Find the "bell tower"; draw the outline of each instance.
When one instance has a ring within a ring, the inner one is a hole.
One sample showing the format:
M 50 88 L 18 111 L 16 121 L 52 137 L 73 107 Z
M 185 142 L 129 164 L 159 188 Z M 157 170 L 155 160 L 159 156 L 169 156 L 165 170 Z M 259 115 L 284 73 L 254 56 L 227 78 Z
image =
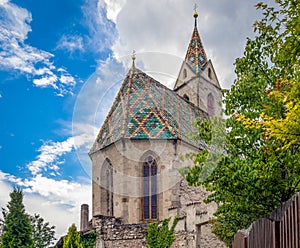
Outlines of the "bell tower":
M 192 103 L 209 114 L 211 116 L 221 116 L 221 106 L 220 104 L 222 96 L 221 88 L 216 74 L 211 60 L 207 59 L 203 44 L 198 31 L 197 24 L 198 13 L 195 8 L 194 17 L 195 21 L 194 28 L 187 51 L 185 58 L 183 62 L 177 79 L 174 87 L 174 91 L 186 100 Z

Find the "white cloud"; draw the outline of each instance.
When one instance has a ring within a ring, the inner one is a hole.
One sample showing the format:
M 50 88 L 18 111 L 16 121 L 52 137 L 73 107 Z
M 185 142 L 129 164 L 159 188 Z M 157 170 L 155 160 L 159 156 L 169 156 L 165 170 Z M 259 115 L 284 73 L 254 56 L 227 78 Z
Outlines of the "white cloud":
M 33 80 L 34 85 L 41 87 L 52 87 L 62 95 L 72 90 L 76 80 L 66 72 L 63 73 L 68 77 L 72 77 L 74 80 L 67 80 L 72 84 L 67 84 L 61 81 L 61 76 L 57 76 L 58 72 L 53 64 L 52 59 L 54 55 L 48 52 L 36 48 L 26 44 L 25 42 L 27 38 L 28 34 L 31 30 L 30 22 L 32 21 L 31 13 L 25 9 L 7 1 L 0 1 L 0 43 L 1 47 L 0 56 L 0 70 L 3 70 L 22 73 Z
M 116 30 L 112 21 L 108 20 L 106 16 L 107 12 L 106 6 L 103 0 L 97 1 L 99 0 L 85 0 L 85 4 L 82 7 L 84 18 L 84 24 L 87 28 L 89 33 L 88 35 L 84 37 L 84 43 L 87 48 L 97 53 L 97 52 L 102 51 L 111 47 L 113 43 L 117 36 Z
M 11 186 L 8 184 L 4 182 L 5 178 L 7 174 L 2 172 L 0 169 L 0 207 L 4 207 L 6 206 L 8 201 L 9 201 L 9 193 L 11 190 Z
M 96 72 L 90 76 L 78 94 L 75 106 L 73 111 L 72 130 L 72 136 L 73 134 L 77 154 L 82 166 L 89 176 L 91 173 L 91 161 L 87 155 L 96 137 L 100 127 L 108 111 L 125 76 L 125 72 L 121 63 L 112 58 L 108 58 L 107 60 L 99 63 L 99 66 Z
M 60 78 L 61 83 L 68 85 L 75 85 L 76 83 L 73 77 L 69 75 L 61 75 Z
M 56 84 L 56 83 L 58 79 L 56 75 L 52 74 L 53 75 L 48 75 L 38 79 L 34 79 L 33 81 L 34 85 L 38 86 L 39 87 L 46 87 L 50 86 L 54 88 L 55 89 L 59 88 L 58 87 Z
M 74 222 L 79 228 L 80 212 L 80 205 L 84 203 L 91 205 L 91 181 L 84 177 L 72 181 L 64 179 L 56 179 L 55 177 L 59 175 L 60 165 L 64 163 L 63 156 L 74 151 L 74 138 L 71 137 L 62 142 L 46 141 L 38 150 L 39 154 L 34 161 L 30 162 L 27 166 L 31 174 L 25 178 L 18 177 L 0 170 L 0 207 L 5 207 L 9 199 L 9 193 L 12 189 L 11 185 L 20 186 L 25 194 L 24 202 L 27 212 L 31 214 L 38 213 L 47 221 L 56 226 L 56 237 L 58 238 L 66 233 L 69 226 Z M 86 137 L 76 137 L 83 143 L 77 143 L 78 147 L 86 144 Z M 47 177 L 52 174 L 52 178 Z M 45 175 L 41 174 L 46 171 Z
M 37 175 L 31 179 L 24 179 L 18 178 L 3 172 L 0 169 L 0 207 L 6 207 L 7 203 L 9 200 L 9 194 L 12 190 L 11 184 L 22 187 L 24 194 L 24 204 L 27 212 L 31 214 L 38 213 L 47 221 L 56 226 L 56 238 L 66 234 L 69 226 L 74 222 L 79 228 L 80 212 L 80 205 L 84 203 L 91 205 L 91 184 L 82 184 L 65 180 L 56 180 L 47 178 L 40 175 Z
M 83 38 L 83 37 L 75 35 L 63 35 L 58 43 L 57 48 L 61 49 L 65 49 L 69 51 L 72 54 L 75 50 L 84 51 Z
M 60 163 L 60 160 L 61 156 L 72 151 L 74 146 L 74 138 L 70 138 L 62 142 L 58 142 L 48 141 L 43 144 L 38 150 L 40 153 L 37 157 L 37 159 L 27 164 L 27 167 L 33 175 L 36 175 L 42 171 L 44 171 L 48 169 L 56 171 L 60 170 L 58 169 L 60 168 L 56 165 Z
M 126 4 L 127 0 L 104 0 L 105 3 L 107 7 L 106 6 L 107 12 L 107 17 L 110 21 L 111 20 L 116 23 L 117 17 L 119 13 L 124 6 Z
M 115 42 L 112 47 L 114 54 L 117 58 L 130 54 L 133 48 L 139 53 L 149 52 L 159 52 L 172 55 L 182 59 L 184 58 L 194 25 L 193 10 L 194 3 L 186 0 L 155 1 L 141 0 L 98 0 L 98 5 L 107 7 L 106 17 L 115 22 L 118 38 Z M 256 0 L 243 1 L 235 0 L 225 0 L 221 1 L 217 0 L 209 1 L 199 0 L 197 3 L 199 7 L 198 28 L 208 56 L 212 60 L 219 78 L 223 87 L 228 88 L 233 82 L 235 77 L 233 64 L 236 58 L 242 56 L 246 40 L 246 37 L 254 35 L 252 25 L 259 15 L 254 6 L 257 2 Z M 150 71 L 153 64 L 149 63 L 149 57 L 147 60 L 143 60 L 144 69 Z M 162 65 L 168 65 L 168 60 L 159 62 Z M 138 55 L 137 61 L 141 60 Z

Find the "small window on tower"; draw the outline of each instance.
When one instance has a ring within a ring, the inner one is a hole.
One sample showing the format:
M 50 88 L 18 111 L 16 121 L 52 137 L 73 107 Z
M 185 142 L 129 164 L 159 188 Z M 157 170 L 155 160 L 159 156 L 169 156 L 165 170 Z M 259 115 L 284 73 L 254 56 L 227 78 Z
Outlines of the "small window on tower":
M 189 101 L 189 97 L 185 94 L 184 93 L 183 98 L 187 101 Z
M 211 72 L 211 68 L 208 68 L 208 76 L 211 80 L 212 77 Z
M 213 116 L 215 115 L 214 102 L 214 98 L 212 94 L 210 93 L 207 98 L 207 108 L 209 116 Z
M 183 71 L 183 78 L 186 78 L 187 76 L 187 70 L 185 68 Z

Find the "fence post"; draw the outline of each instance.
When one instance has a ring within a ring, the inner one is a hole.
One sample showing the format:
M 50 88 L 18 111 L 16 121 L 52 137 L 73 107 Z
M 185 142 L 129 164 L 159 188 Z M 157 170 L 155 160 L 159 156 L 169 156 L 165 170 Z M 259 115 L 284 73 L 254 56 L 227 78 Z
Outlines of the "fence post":
M 273 229 L 274 233 L 273 238 L 274 236 L 274 248 L 280 248 L 280 221 L 274 221 L 273 223 L 274 227 Z

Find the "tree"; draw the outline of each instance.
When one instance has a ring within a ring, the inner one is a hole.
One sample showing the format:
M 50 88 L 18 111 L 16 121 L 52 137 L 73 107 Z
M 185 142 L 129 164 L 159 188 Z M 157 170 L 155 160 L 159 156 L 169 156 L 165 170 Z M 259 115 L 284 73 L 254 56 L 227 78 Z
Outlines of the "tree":
M 206 123 L 198 124 L 199 133 L 210 149 L 212 145 L 211 136 L 225 137 L 225 143 L 222 150 L 216 149 L 205 150 L 197 154 L 190 155 L 196 165 L 186 175 L 188 182 L 193 185 L 204 185 L 211 193 L 206 202 L 214 201 L 220 204 L 213 222 L 213 231 L 218 237 L 229 245 L 238 229 L 246 228 L 254 221 L 268 214 L 282 202 L 286 201 L 295 193 L 300 190 L 300 169 L 299 136 L 300 132 L 299 115 L 300 84 L 299 80 L 300 42 L 300 2 L 296 0 L 275 0 L 276 7 L 270 7 L 263 3 L 257 4 L 257 8 L 263 10 L 263 20 L 255 22 L 254 29 L 257 34 L 254 39 L 248 39 L 243 57 L 236 60 L 235 67 L 237 78 L 231 89 L 224 95 L 225 113 L 229 118 L 224 120 L 226 127 L 222 132 L 219 128 L 212 130 L 214 119 Z
M 31 225 L 33 227 L 32 238 L 34 243 L 34 247 L 36 248 L 40 248 L 49 247 L 49 246 L 55 239 L 54 234 L 55 236 L 55 226 L 50 226 L 48 221 L 45 223 L 43 218 L 38 214 L 33 214 L 35 215 L 31 216 L 30 215 Z
M 97 233 L 93 231 L 94 232 L 90 232 L 86 234 L 81 234 L 81 241 L 84 248 L 93 248 L 95 243 L 96 243 Z
M 147 229 L 147 233 L 146 237 L 147 243 L 147 247 L 152 248 L 167 248 L 171 246 L 171 245 L 175 240 L 176 239 L 174 233 L 175 228 L 178 222 L 178 217 L 176 216 L 170 229 L 168 225 L 170 221 L 170 218 L 166 219 L 164 219 L 161 223 L 155 222 L 156 223 L 151 223 Z
M 11 199 L 7 206 L 8 210 L 7 214 L 5 214 L 4 219 L 3 234 L 1 240 L 2 242 L 1 247 L 6 248 L 29 248 L 33 247 L 32 232 L 32 228 L 30 224 L 30 220 L 28 215 L 26 214 L 24 205 L 23 204 L 23 194 L 21 190 L 15 187 L 10 194 Z
M 81 238 L 79 232 L 77 232 L 77 228 L 76 227 L 73 223 L 71 227 L 69 227 L 67 236 L 64 237 L 64 241 L 63 248 L 83 248 L 83 244 L 81 242 Z

